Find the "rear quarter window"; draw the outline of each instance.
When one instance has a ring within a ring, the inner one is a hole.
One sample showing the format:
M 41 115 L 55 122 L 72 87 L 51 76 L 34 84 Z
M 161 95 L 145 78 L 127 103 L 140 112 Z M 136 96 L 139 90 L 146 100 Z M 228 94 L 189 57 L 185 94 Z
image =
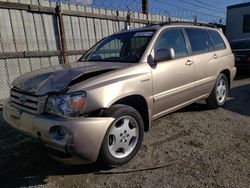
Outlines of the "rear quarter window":
M 215 50 L 222 50 L 226 48 L 226 46 L 220 34 L 216 31 L 208 30 L 210 31 L 208 31 L 213 43 Z

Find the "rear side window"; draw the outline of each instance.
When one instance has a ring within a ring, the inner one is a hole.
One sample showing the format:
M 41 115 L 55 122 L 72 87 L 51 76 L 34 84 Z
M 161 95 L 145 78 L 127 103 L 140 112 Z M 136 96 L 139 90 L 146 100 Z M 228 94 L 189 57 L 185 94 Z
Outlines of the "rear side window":
M 211 30 L 209 31 L 208 31 L 213 42 L 214 46 L 214 48 L 217 50 L 221 50 L 226 48 L 225 44 L 222 38 L 218 32 L 217 31 L 213 31 Z
M 208 52 L 214 49 L 212 45 L 211 40 L 208 35 L 206 31 L 201 29 L 197 29 L 187 28 L 185 29 L 190 42 L 191 48 L 193 53 L 203 53 Z
M 156 43 L 156 45 L 154 49 L 155 52 L 160 49 L 166 49 L 173 48 L 175 52 L 175 57 L 178 58 L 186 56 L 188 53 L 184 36 L 182 30 L 183 29 L 168 29 L 164 31 L 163 31 Z

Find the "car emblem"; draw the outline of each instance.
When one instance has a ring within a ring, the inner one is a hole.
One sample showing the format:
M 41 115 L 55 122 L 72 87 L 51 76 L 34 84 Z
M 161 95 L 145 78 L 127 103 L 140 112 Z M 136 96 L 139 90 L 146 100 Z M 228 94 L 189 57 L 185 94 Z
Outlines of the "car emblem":
M 20 95 L 18 98 L 21 103 L 24 104 L 26 101 L 26 99 L 24 95 Z

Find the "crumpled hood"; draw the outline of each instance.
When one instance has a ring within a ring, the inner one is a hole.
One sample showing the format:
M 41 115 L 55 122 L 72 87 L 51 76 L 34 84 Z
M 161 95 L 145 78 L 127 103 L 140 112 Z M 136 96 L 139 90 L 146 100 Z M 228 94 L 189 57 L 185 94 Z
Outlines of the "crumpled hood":
M 96 62 L 78 62 L 70 64 L 62 64 L 55 66 L 50 67 L 27 73 L 17 78 L 13 81 L 13 86 L 24 91 L 38 95 L 42 95 L 46 94 L 50 92 L 57 92 L 62 91 L 67 89 L 71 82 L 81 77 L 81 80 L 84 80 L 90 77 L 91 73 L 97 72 L 96 77 L 98 74 L 98 72 L 103 73 L 117 69 L 126 67 L 131 66 L 131 64 L 123 63 L 118 63 Z

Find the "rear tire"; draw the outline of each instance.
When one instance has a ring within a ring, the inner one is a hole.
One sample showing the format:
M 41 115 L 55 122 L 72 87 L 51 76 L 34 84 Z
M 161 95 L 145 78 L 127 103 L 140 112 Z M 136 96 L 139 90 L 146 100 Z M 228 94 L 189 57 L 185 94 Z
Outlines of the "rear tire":
M 144 125 L 143 120 L 141 116 L 135 109 L 131 107 L 126 105 L 117 104 L 112 106 L 108 109 L 103 112 L 103 116 L 107 117 L 111 117 L 115 118 L 115 119 L 110 126 L 107 131 L 104 138 L 100 152 L 100 156 L 103 163 L 104 162 L 106 166 L 110 167 L 114 167 L 122 165 L 130 161 L 137 153 L 142 143 L 144 134 Z
M 227 77 L 223 74 L 220 73 L 218 77 L 214 87 L 210 95 L 206 100 L 207 105 L 213 108 L 218 108 L 224 105 L 225 102 L 228 94 L 228 81 Z

